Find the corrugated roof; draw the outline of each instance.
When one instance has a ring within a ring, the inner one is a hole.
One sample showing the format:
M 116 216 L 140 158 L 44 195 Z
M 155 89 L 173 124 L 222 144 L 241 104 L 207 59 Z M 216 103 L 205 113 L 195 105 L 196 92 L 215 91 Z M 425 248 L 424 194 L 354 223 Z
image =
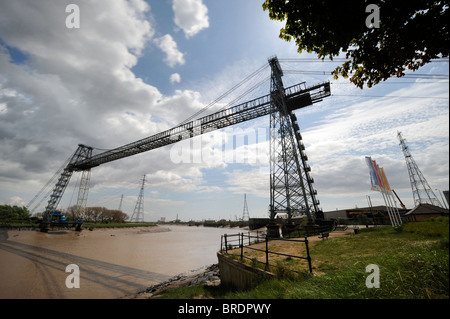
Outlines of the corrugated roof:
M 449 210 L 444 208 L 426 203 L 422 203 L 417 206 L 413 209 L 411 210 L 407 213 L 404 215 L 412 215 L 417 214 L 415 215 L 424 214 L 449 214 Z

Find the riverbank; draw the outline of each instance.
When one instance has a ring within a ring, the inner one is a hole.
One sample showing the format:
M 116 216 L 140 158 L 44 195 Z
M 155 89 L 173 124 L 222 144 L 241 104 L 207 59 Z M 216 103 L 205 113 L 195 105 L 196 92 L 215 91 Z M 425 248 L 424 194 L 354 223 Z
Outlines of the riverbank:
M 102 228 L 125 228 L 146 227 L 155 227 L 159 225 L 152 223 L 83 223 L 82 230 L 90 230 Z M 39 223 L 2 223 L 0 226 L 0 230 L 39 230 Z M 62 226 L 58 228 L 63 228 Z
M 380 226 L 362 229 L 358 232 L 348 233 L 348 236 L 331 236 L 324 240 L 310 240 L 311 244 L 310 249 L 313 267 L 313 276 L 307 275 L 302 265 L 291 258 L 281 258 L 276 267 L 282 267 L 283 271 L 277 272 L 277 278 L 262 282 L 253 289 L 241 292 L 220 287 L 206 287 L 202 285 L 187 285 L 174 289 L 168 289 L 150 298 L 181 299 L 214 298 L 223 299 L 448 299 L 449 293 L 449 229 L 448 218 L 440 218 L 433 220 L 406 224 L 394 230 L 391 226 Z M 292 250 L 292 244 L 286 242 L 280 245 Z M 289 268 L 301 272 L 297 275 L 286 271 Z M 379 278 L 374 280 L 376 275 L 374 268 L 378 269 Z M 375 285 L 377 279 L 380 285 Z
M 213 286 L 220 286 L 219 268 L 217 263 L 212 265 L 188 272 L 177 275 L 161 283 L 151 286 L 140 292 L 122 297 L 121 299 L 142 299 L 157 298 L 164 294 L 168 290 L 172 291 L 184 287 L 191 287 L 196 285 Z
M 144 299 L 164 297 L 167 292 L 170 292 L 171 294 L 181 288 L 186 288 L 198 286 L 215 287 L 220 286 L 220 276 L 218 264 L 214 264 L 207 267 L 205 267 L 175 276 L 164 282 L 159 284 L 157 284 L 135 294 L 124 296 L 123 299 Z M 298 252 L 298 245 L 292 244 L 292 242 L 286 242 L 280 245 L 280 247 L 284 252 L 293 253 L 296 249 Z M 355 233 L 352 227 L 345 231 L 336 231 L 331 233 L 329 238 L 333 238 L 345 236 Z M 320 235 L 308 237 L 309 242 L 314 242 L 321 241 Z

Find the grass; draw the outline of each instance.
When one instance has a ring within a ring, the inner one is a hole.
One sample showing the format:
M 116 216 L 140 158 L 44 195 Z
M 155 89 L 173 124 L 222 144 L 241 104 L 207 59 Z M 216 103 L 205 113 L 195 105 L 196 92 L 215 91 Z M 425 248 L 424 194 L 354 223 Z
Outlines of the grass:
M 238 291 L 224 287 L 208 287 L 200 285 L 166 292 L 163 298 L 209 298 L 256 299 L 260 298 L 269 299 L 359 299 L 363 298 L 374 299 L 430 299 L 449 298 L 449 252 L 448 248 L 449 228 L 448 218 L 440 218 L 427 221 L 407 224 L 395 230 L 390 226 L 383 226 L 360 230 L 360 234 L 337 238 L 332 238 L 311 244 L 310 250 L 313 264 L 313 277 L 301 272 L 305 266 L 290 257 L 276 261 L 281 270 L 277 279 L 262 282 L 253 289 L 246 291 Z M 366 271 L 366 266 L 373 264 L 379 266 L 380 288 L 366 288 L 366 279 L 371 273 Z M 301 271 L 299 275 L 287 275 L 286 268 L 296 268 Z

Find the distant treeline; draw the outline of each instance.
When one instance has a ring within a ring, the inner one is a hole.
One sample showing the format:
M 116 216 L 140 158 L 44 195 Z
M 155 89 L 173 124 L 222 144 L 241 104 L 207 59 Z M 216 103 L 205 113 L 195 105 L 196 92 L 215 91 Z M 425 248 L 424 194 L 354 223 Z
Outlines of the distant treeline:
M 124 223 L 129 217 L 127 214 L 119 210 L 113 210 L 102 207 L 89 207 L 80 210 L 77 206 L 72 206 L 63 212 L 68 220 L 80 219 L 84 222 L 97 223 Z M 30 211 L 25 207 L 7 205 L 0 205 L 0 224 L 6 225 L 27 224 L 37 224 L 39 219 L 38 217 L 32 217 Z
M 80 219 L 84 222 L 93 223 L 122 223 L 126 221 L 129 217 L 128 215 L 120 210 L 114 210 L 108 209 L 104 207 L 87 207 L 81 210 L 76 206 L 71 206 L 67 211 L 65 216 L 69 219 Z
M 248 221 L 232 221 L 228 220 L 221 219 L 223 220 L 216 221 L 212 220 L 198 221 L 180 222 L 182 221 L 176 222 L 169 222 L 166 224 L 171 224 L 171 223 L 187 225 L 191 226 L 195 226 L 216 227 L 245 227 L 249 225 Z
M 223 220 L 215 221 L 205 221 L 203 222 L 203 226 L 208 227 L 244 227 L 249 225 L 248 221 L 234 221 L 222 219 Z

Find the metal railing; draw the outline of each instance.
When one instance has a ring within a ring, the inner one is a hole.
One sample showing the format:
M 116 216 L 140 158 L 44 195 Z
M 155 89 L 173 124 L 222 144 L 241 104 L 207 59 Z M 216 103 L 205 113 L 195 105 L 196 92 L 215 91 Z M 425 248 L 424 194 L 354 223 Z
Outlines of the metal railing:
M 305 260 L 307 261 L 310 274 L 312 274 L 312 267 L 307 236 L 303 239 L 283 238 L 271 238 L 264 234 L 257 232 L 253 236 L 250 232 L 246 234 L 242 233 L 234 234 L 225 234 L 221 236 L 221 246 L 220 251 L 225 254 L 236 255 L 237 251 L 240 255 L 240 260 L 243 261 L 245 259 L 264 264 L 266 270 L 270 266 L 275 267 L 279 265 L 269 264 L 269 255 L 276 255 Z M 300 242 L 305 243 L 306 253 L 306 257 L 304 256 L 293 255 L 269 250 L 269 243 L 274 241 L 279 241 Z M 265 263 L 256 259 L 245 256 L 244 249 L 248 249 L 265 253 Z M 264 249 L 252 247 L 252 244 L 260 243 L 261 242 L 265 242 L 265 247 Z M 298 271 L 292 270 L 290 270 L 296 272 Z M 235 249 L 239 248 L 239 250 Z

